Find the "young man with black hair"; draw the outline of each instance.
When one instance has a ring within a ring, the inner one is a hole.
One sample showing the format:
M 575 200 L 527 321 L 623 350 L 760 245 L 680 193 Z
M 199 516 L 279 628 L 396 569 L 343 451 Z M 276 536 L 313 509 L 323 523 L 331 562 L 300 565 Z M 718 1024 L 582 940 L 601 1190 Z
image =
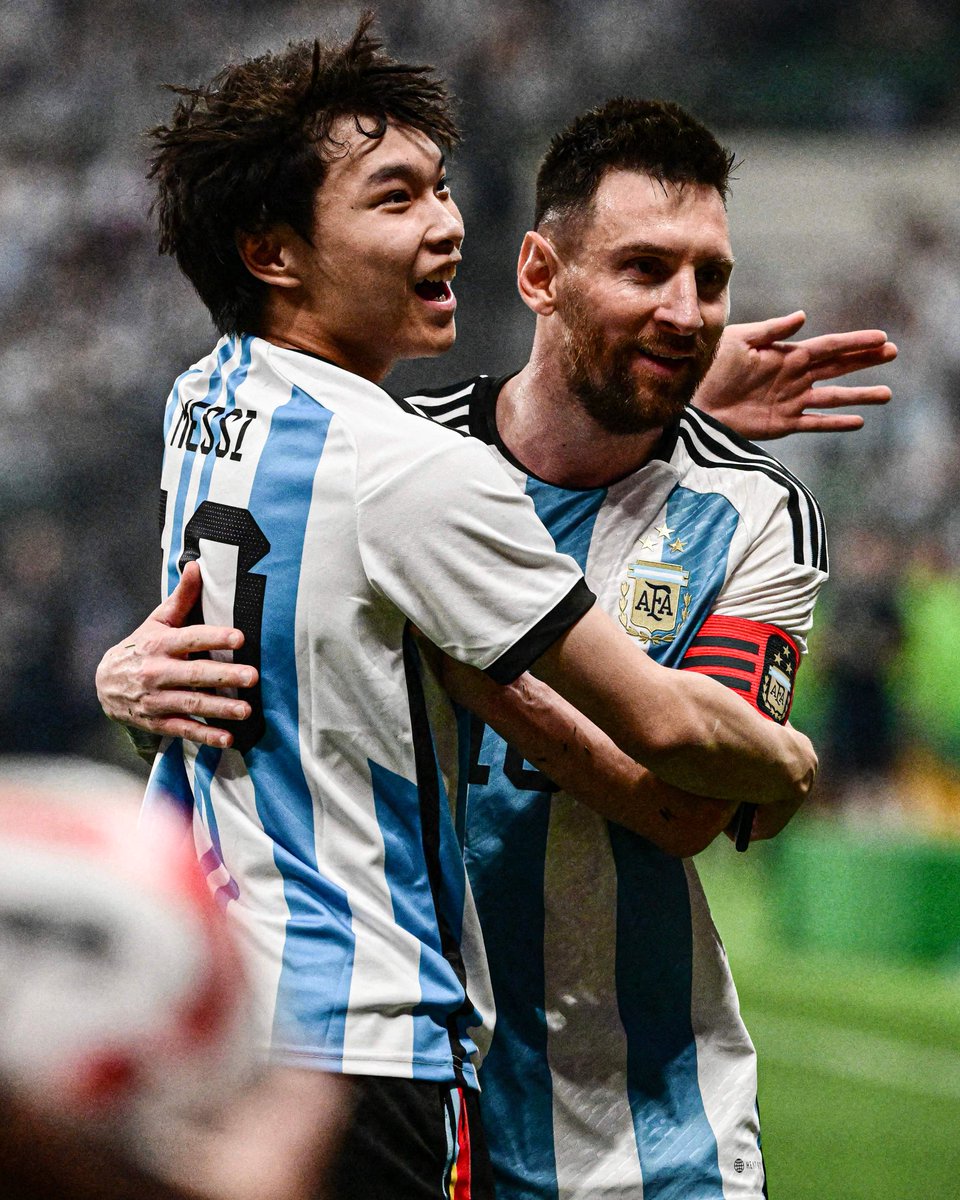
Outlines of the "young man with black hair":
M 231 720 L 228 734 L 211 731 L 200 749 L 176 739 L 163 745 L 151 777 L 148 802 L 172 796 L 192 811 L 194 836 L 210 882 L 256 956 L 261 984 L 258 1020 L 263 1039 L 283 1060 L 357 1076 L 360 1108 L 339 1171 L 343 1195 L 429 1196 L 469 1177 L 476 1196 L 487 1190 L 482 1161 L 471 1158 L 475 1039 L 486 1018 L 484 963 L 472 950 L 480 941 L 431 733 L 431 711 L 444 702 L 424 676 L 410 623 L 451 657 L 505 685 L 530 668 L 667 781 L 715 797 L 721 810 L 757 794 L 795 805 L 811 787 L 816 758 L 803 735 L 768 724 L 712 681 L 660 669 L 600 613 L 576 563 L 557 552 L 529 504 L 480 445 L 408 414 L 377 385 L 397 359 L 440 353 L 453 341 L 455 301 L 449 286 L 459 260 L 463 226 L 444 180 L 442 150 L 457 138 L 442 88 L 427 72 L 383 56 L 363 22 L 345 47 L 298 46 L 228 67 L 207 88 L 183 89 L 171 125 L 154 130 L 161 243 L 194 283 L 224 335 L 212 353 L 176 380 L 164 421 L 162 537 L 167 592 L 194 559 L 204 573 L 203 617 L 234 623 L 245 637 L 234 663 L 219 665 L 215 684 L 240 687 L 239 699 L 221 698 L 215 715 Z M 669 823 L 667 807 L 646 804 L 639 827 Z

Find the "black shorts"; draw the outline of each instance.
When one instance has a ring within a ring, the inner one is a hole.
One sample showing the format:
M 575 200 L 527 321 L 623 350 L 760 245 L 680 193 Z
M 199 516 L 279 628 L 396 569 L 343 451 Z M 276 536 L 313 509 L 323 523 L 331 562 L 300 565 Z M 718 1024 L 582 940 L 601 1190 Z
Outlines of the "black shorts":
M 344 1076 L 352 1090 L 354 1110 L 324 1197 L 328 1200 L 494 1200 L 493 1179 L 475 1091 L 455 1085 L 371 1076 Z

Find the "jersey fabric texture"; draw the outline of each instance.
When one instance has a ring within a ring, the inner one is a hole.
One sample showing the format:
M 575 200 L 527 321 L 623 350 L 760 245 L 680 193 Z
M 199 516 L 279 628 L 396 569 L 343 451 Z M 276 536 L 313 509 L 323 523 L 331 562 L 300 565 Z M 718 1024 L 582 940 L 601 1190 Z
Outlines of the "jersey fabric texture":
M 191 807 L 195 842 L 208 880 L 253 955 L 258 1040 L 292 1062 L 339 1072 L 476 1085 L 473 1054 L 490 1005 L 477 925 L 430 727 L 431 709 L 444 702 L 422 673 L 410 621 L 448 653 L 503 680 L 517 676 L 594 600 L 574 560 L 558 555 L 527 499 L 522 498 L 483 448 L 404 410 L 382 389 L 323 360 L 245 336 L 227 338 L 176 381 L 165 411 L 162 486 L 163 592 L 170 594 L 186 561 L 198 557 L 203 577 L 202 620 L 244 630 L 243 658 L 260 668 L 260 684 L 247 694 L 255 713 L 234 726 L 235 747 L 223 751 L 172 740 L 161 746 L 147 797 L 170 796 Z
M 470 786 L 459 798 L 458 823 L 485 942 L 497 1009 L 496 1033 L 481 1072 L 481 1103 L 500 1200 L 612 1200 L 756 1200 L 765 1193 L 756 1101 L 756 1053 L 743 1023 L 725 953 L 692 862 L 669 857 L 650 843 L 561 794 L 490 729 L 472 722 Z M 777 461 L 703 414 L 689 409 L 640 470 L 608 487 L 576 490 L 545 484 L 512 459 L 496 432 L 495 404 L 502 382 L 484 377 L 408 399 L 451 428 L 480 437 L 532 501 L 559 549 L 577 559 L 604 609 L 660 663 L 708 669 L 707 656 L 726 660 L 715 670 L 731 687 L 765 696 L 782 711 L 827 564 L 823 519 L 813 498 Z M 765 663 L 781 643 L 780 666 Z

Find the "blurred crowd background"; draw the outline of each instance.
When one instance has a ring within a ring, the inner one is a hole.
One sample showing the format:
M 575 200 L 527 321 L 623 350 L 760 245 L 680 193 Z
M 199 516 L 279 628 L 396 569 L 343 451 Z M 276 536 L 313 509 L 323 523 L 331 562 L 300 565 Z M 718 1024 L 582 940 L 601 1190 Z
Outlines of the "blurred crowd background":
M 406 365 L 388 381 L 396 390 L 518 365 L 530 334 L 529 318 L 513 291 L 514 253 L 530 218 L 533 172 L 551 133 L 584 107 L 617 92 L 670 97 L 693 109 L 742 156 L 730 206 L 737 270 L 732 319 L 747 320 L 804 307 L 810 333 L 862 326 L 883 327 L 902 350 L 897 365 L 875 375 L 896 390 L 890 409 L 870 413 L 862 434 L 797 440 L 772 447 L 816 488 L 830 523 L 834 577 L 824 596 L 796 712 L 824 748 L 822 804 L 960 832 L 960 457 L 956 454 L 960 392 L 960 263 L 955 177 L 960 159 L 960 16 L 955 5 L 893 0 L 886 4 L 745 0 L 596 0 L 588 5 L 569 0 L 391 0 L 379 5 L 380 27 L 395 53 L 441 66 L 459 97 L 466 139 L 451 165 L 451 180 L 468 226 L 457 349 L 440 362 Z M 1 0 L 0 81 L 5 99 L 0 155 L 0 752 L 65 751 L 127 762 L 125 743 L 99 715 L 91 680 L 101 652 L 152 608 L 158 593 L 156 514 L 162 404 L 170 383 L 213 340 L 206 314 L 171 263 L 156 256 L 144 170 L 146 128 L 168 116 L 172 99 L 159 85 L 203 79 L 230 57 L 353 27 L 358 6 L 269 1 Z

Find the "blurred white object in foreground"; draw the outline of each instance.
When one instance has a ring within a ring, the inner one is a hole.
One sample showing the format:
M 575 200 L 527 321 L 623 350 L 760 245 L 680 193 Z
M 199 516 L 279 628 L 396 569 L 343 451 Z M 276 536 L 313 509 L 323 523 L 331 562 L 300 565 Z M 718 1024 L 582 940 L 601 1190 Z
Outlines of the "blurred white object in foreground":
M 135 811 L 107 795 L 64 798 L 43 788 L 42 771 L 32 783 L 0 773 L 0 1077 L 48 1114 L 108 1138 L 150 1168 L 164 1175 L 181 1153 L 180 1137 L 187 1129 L 226 1110 L 254 1071 L 254 1055 L 246 1035 L 249 991 L 241 961 L 196 861 L 192 843 L 173 820 L 153 819 L 138 829 Z

